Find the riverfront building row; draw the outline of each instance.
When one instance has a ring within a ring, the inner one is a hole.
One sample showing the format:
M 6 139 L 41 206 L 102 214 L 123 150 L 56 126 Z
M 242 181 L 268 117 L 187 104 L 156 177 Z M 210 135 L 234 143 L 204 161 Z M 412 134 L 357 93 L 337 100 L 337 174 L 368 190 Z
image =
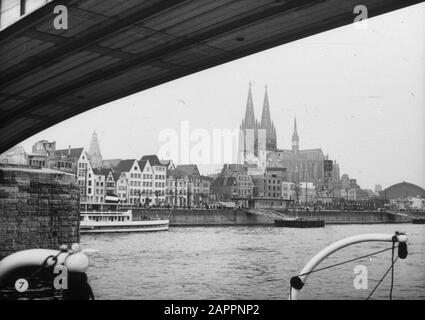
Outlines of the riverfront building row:
M 31 153 L 26 153 L 22 147 L 15 147 L 0 156 L 0 164 L 5 165 L 24 166 L 37 168 L 44 167 L 74 174 L 80 190 L 80 203 L 85 204 L 99 204 L 112 202 L 137 206 L 152 206 L 207 207 L 221 205 L 249 206 L 252 199 L 270 205 L 294 202 L 303 205 L 324 204 L 330 201 L 358 202 L 365 206 L 365 201 L 380 199 L 387 203 L 396 209 L 417 209 L 422 210 L 425 205 L 425 190 L 417 186 L 407 183 L 398 184 L 384 190 L 379 186 L 377 194 L 369 190 L 361 189 L 356 180 L 345 174 L 340 178 L 340 187 L 331 189 L 320 188 L 310 181 L 295 183 L 291 179 L 286 168 L 280 167 L 271 167 L 261 168 L 254 164 L 226 164 L 218 174 L 207 176 L 202 175 L 196 164 L 176 165 L 170 160 L 161 160 L 155 155 L 144 156 L 139 159 L 102 159 L 99 145 L 96 133 L 93 133 L 89 150 L 82 148 L 71 148 L 56 150 L 56 143 L 43 140 L 34 144 Z M 370 209 L 377 208 L 376 203 Z

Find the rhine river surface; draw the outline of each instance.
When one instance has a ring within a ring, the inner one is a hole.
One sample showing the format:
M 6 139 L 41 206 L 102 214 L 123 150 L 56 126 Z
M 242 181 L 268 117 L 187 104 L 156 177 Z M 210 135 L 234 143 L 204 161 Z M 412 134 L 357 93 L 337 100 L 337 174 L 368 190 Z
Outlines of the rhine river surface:
M 425 299 L 425 225 L 400 224 L 402 225 L 331 225 L 321 229 L 294 229 L 267 227 L 170 227 L 169 232 L 119 234 L 103 234 L 83 235 L 81 241 L 83 248 L 98 249 L 97 253 L 90 254 L 91 264 L 88 274 L 90 283 L 97 299 L 287 299 L 289 290 L 289 279 L 297 274 L 313 255 L 326 246 L 345 237 L 365 233 L 393 233 L 397 231 L 407 232 L 409 237 L 409 254 L 406 260 L 398 260 L 395 266 L 393 299 Z M 391 264 L 391 250 L 383 253 L 338 267 L 312 274 L 306 284 L 300 295 L 301 299 L 365 299 Z M 391 247 L 391 243 L 364 243 L 342 249 L 323 262 L 320 266 L 325 266 Z M 358 265 L 367 266 L 368 275 L 368 290 L 355 289 L 353 284 L 355 276 L 354 269 Z M 376 299 L 389 299 L 390 273 L 372 297 Z

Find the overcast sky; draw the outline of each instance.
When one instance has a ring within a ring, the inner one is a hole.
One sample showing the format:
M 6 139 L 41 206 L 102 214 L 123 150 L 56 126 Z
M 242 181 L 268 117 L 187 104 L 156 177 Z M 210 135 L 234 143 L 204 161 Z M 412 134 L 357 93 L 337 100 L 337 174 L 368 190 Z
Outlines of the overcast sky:
M 372 188 L 379 183 L 385 187 L 401 181 L 408 181 L 425 187 L 425 3 L 370 19 L 366 30 L 357 29 L 352 25 L 326 32 L 231 62 L 139 93 L 94 109 L 54 126 L 21 143 L 29 152 L 33 143 L 41 139 L 56 140 L 58 148 L 77 147 L 89 147 L 91 135 L 94 129 L 98 134 L 103 158 L 139 158 L 145 154 L 157 153 L 162 144 L 158 138 L 161 130 L 169 128 L 180 130 L 181 121 L 189 121 L 190 129 L 237 129 L 245 112 L 248 84 L 252 82 L 255 113 L 260 119 L 265 85 L 268 84 L 271 115 L 277 129 L 278 148 L 290 148 L 294 117 L 297 117 L 300 148 L 321 148 L 330 158 L 339 161 L 341 173 L 347 173 L 364 188 Z

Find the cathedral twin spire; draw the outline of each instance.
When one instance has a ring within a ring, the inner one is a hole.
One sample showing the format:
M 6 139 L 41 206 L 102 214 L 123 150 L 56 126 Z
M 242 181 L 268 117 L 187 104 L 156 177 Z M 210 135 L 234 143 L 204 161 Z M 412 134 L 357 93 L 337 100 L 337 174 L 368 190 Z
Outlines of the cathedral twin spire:
M 260 128 L 267 129 L 273 129 L 274 125 L 271 119 L 271 115 L 270 111 L 268 94 L 266 85 L 265 89 L 265 93 L 262 112 L 261 121 L 259 125 L 255 118 L 254 107 L 252 95 L 252 88 L 250 83 L 245 113 L 245 117 L 243 121 L 247 129 L 248 128 L 254 129 L 255 125 L 258 124 Z
M 261 121 L 261 128 L 268 129 L 272 129 L 274 126 L 271 120 L 271 116 L 270 112 L 269 101 L 268 97 L 267 86 L 265 88 L 265 94 L 264 98 L 262 114 Z
M 259 153 L 258 152 L 258 139 L 259 137 L 258 130 L 264 130 L 265 134 L 266 142 L 266 151 L 274 151 L 277 149 L 276 144 L 277 144 L 276 131 L 274 124 L 271 119 L 271 115 L 268 94 L 266 85 L 265 89 L 265 93 L 262 112 L 261 118 L 261 122 L 258 122 L 255 117 L 253 101 L 252 94 L 252 88 L 250 82 L 246 109 L 245 114 L 245 118 L 242 122 L 241 129 L 246 134 L 246 130 L 250 129 L 255 131 L 255 139 L 256 143 L 255 148 L 255 154 Z
M 254 111 L 253 100 L 252 96 L 251 83 L 249 85 L 249 89 L 247 102 L 245 116 L 244 123 L 246 128 L 250 129 L 254 129 L 256 125 L 256 121 Z

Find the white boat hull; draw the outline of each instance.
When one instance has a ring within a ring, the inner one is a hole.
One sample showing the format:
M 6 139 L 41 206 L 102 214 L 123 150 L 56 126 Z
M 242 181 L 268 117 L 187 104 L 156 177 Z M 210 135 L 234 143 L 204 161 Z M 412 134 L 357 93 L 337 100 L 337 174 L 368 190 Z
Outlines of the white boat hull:
M 82 221 L 80 225 L 80 234 L 89 233 L 118 233 L 141 232 L 146 232 L 167 231 L 169 228 L 169 220 L 149 220 L 147 221 L 142 221 L 120 222 L 84 222 Z

